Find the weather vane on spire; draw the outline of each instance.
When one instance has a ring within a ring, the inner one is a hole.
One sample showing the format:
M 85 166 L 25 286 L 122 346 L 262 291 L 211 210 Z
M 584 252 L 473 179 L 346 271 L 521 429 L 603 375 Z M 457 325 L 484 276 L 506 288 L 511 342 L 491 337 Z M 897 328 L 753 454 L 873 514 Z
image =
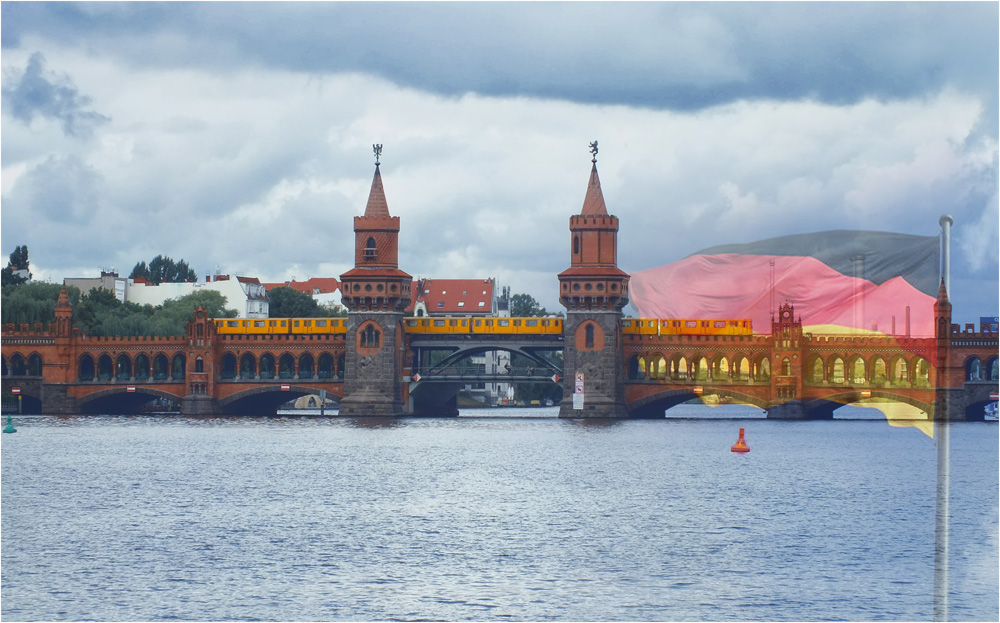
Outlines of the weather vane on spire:
M 596 140 L 590 143 L 590 151 L 593 155 L 592 162 L 596 164 L 596 158 L 598 151 L 598 142 Z
M 382 144 L 373 144 L 373 149 L 375 157 L 375 161 L 376 167 L 380 165 L 379 159 L 382 151 Z

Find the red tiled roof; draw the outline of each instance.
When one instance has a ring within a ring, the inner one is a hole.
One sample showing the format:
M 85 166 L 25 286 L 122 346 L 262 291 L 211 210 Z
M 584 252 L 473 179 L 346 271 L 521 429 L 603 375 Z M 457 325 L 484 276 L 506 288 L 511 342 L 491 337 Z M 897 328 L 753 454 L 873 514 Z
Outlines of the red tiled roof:
M 428 315 L 447 314 L 491 314 L 494 289 L 494 279 L 427 279 L 414 283 L 414 302 L 421 301 L 425 303 Z
M 264 283 L 265 289 L 270 289 L 280 287 L 289 287 L 297 291 L 312 295 L 316 293 L 323 294 L 333 293 L 340 289 L 340 283 L 336 278 L 330 277 L 315 277 L 304 281 L 291 281 L 272 283 Z M 315 291 L 318 287 L 318 292 Z

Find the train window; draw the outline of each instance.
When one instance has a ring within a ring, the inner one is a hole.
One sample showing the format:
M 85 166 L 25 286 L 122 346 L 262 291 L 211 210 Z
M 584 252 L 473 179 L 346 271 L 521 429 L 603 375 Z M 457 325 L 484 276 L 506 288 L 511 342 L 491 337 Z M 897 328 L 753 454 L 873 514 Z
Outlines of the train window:
M 714 327 L 718 328 L 722 328 L 726 326 L 726 322 L 724 321 L 715 321 L 714 323 Z
M 468 326 L 468 320 L 463 320 L 462 319 L 461 324 L 463 327 Z
M 543 320 L 542 322 L 542 326 L 544 327 L 548 327 L 550 324 L 551 323 L 547 320 Z
M 697 321 L 691 320 L 689 320 L 685 322 L 685 326 L 690 328 L 694 328 L 697 327 Z
M 317 320 L 316 322 L 316 326 L 319 327 L 326 327 L 327 325 L 327 321 L 325 320 Z
M 448 326 L 456 326 L 458 325 L 458 321 L 456 320 L 449 320 L 448 324 L 450 325 Z
M 708 327 L 709 325 L 708 321 L 702 321 L 701 326 L 704 327 Z
M 253 324 L 254 327 L 265 327 L 266 323 L 263 321 L 254 321 Z
M 232 327 L 237 327 L 239 326 L 239 322 L 237 321 L 227 321 L 226 324 L 227 326 Z
M 418 324 L 417 321 L 409 320 L 407 320 L 405 324 L 407 325 L 405 326 L 415 326 Z
M 287 325 L 287 321 L 283 320 L 279 322 L 281 327 L 286 327 Z
M 510 326 L 510 321 L 508 320 L 503 319 L 496 321 L 498 322 L 498 326 Z
M 514 322 L 514 326 L 518 326 L 517 327 L 521 326 L 521 321 L 519 320 L 515 320 Z
M 300 321 L 297 320 L 293 321 L 293 327 L 297 327 L 301 326 L 300 323 Z
M 475 326 L 482 326 L 482 321 L 480 320 L 476 320 L 475 322 Z
M 304 321 L 303 322 L 305 327 L 311 327 L 312 325 L 312 321 L 310 320 L 306 320 Z
M 538 325 L 538 321 L 536 320 L 526 320 L 525 322 L 525 326 L 529 326 L 533 327 Z
M 445 326 L 445 321 L 443 320 L 434 320 L 433 325 L 437 327 L 441 327 Z
M 493 321 L 491 320 L 487 320 L 486 322 L 486 326 L 488 327 L 492 327 L 493 325 Z

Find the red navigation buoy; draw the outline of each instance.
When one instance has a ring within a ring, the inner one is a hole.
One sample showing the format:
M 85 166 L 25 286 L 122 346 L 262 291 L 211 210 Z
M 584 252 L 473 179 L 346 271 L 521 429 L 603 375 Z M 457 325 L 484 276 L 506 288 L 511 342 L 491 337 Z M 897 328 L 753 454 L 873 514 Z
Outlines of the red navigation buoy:
M 749 447 L 748 447 L 744 438 L 744 428 L 739 428 L 739 437 L 737 441 L 731 448 L 732 452 L 742 453 L 746 453 L 750 451 Z

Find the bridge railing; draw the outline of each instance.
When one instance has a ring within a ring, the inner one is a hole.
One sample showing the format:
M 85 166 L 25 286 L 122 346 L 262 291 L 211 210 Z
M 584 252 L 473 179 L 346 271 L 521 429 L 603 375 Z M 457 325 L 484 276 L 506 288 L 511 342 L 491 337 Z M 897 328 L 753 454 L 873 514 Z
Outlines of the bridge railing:
M 536 366 L 501 368 L 490 372 L 480 366 L 451 366 L 443 368 L 422 367 L 410 371 L 426 378 L 475 377 L 490 378 L 509 377 L 519 380 L 526 378 L 537 378 L 539 382 L 550 381 L 554 373 L 549 369 Z

